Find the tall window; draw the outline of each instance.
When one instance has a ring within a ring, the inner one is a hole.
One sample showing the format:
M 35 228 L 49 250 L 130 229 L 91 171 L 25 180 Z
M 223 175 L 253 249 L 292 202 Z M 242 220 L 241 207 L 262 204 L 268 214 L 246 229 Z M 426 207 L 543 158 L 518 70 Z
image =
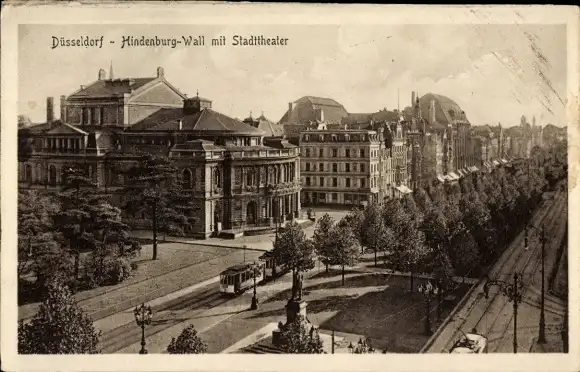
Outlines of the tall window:
M 360 152 L 360 157 L 363 158 L 365 157 L 365 149 L 361 149 Z
M 333 168 L 333 172 L 338 172 L 338 168 L 337 163 L 333 163 L 332 168 L 333 166 L 332 170 Z
M 346 158 L 350 157 L 350 149 L 345 149 L 345 157 L 348 157 Z
M 100 107 L 99 110 L 100 111 L 99 114 L 100 125 L 103 125 L 104 123 L 104 107 Z
M 308 147 L 305 152 L 305 156 L 308 157 L 310 157 L 310 150 Z
M 305 168 L 306 166 L 306 171 L 310 171 L 310 163 L 306 163 Z
M 324 171 L 324 163 L 319 163 L 319 171 Z
M 337 178 L 334 178 L 332 179 L 333 187 L 338 187 L 338 185 Z
M 306 186 L 311 186 L 311 179 L 310 177 L 306 177 Z
M 351 187 L 351 180 L 350 178 L 346 178 L 346 185 L 347 189 L 349 187 Z
M 319 180 L 319 186 L 322 186 L 323 188 L 324 184 L 324 177 L 320 177 Z
M 324 153 L 323 149 L 319 149 L 319 157 L 322 158 L 324 157 Z
M 350 172 L 350 163 L 346 163 L 345 166 L 345 170 L 347 173 Z
M 365 178 L 361 178 L 360 183 L 361 187 L 364 188 L 366 187 L 366 180 Z
M 333 157 L 337 157 L 337 149 L 332 149 L 332 155 Z
M 365 171 L 365 165 L 366 164 L 362 163 L 360 165 L 360 172 L 364 173 Z

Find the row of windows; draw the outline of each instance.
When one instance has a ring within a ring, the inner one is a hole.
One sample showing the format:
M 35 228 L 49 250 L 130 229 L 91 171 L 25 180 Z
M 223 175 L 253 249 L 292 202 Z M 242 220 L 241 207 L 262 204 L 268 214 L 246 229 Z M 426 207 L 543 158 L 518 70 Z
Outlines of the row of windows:
M 357 172 L 357 163 L 343 163 L 344 167 L 339 167 L 339 163 L 332 163 L 331 168 L 327 169 L 327 171 L 338 172 Z M 325 170 L 325 163 L 318 163 L 318 168 L 316 167 L 316 163 L 305 163 L 305 172 L 315 171 L 324 172 Z M 378 172 L 379 168 L 378 164 L 370 164 L 370 172 Z M 361 173 L 366 172 L 366 163 L 360 163 L 358 168 Z
M 357 157 L 365 158 L 368 153 L 365 149 L 356 150 L 346 148 L 343 153 L 342 150 L 340 153 L 345 155 L 343 156 L 349 158 L 352 157 Z M 306 148 L 305 151 L 305 157 L 314 157 L 325 158 L 325 149 L 318 149 L 318 152 L 314 151 L 314 149 Z M 338 149 L 334 148 L 329 152 L 332 157 L 340 157 Z M 371 156 L 376 157 L 378 154 L 378 150 L 371 150 L 370 152 Z
M 316 177 L 305 177 L 305 186 L 336 187 L 343 187 L 339 185 L 338 178 L 334 177 L 329 179 L 330 183 L 325 186 L 325 177 L 318 177 L 318 185 L 316 185 Z M 360 178 L 359 181 L 358 186 L 355 184 L 357 179 L 345 178 L 344 187 L 348 188 L 353 187 L 358 187 L 363 188 L 367 187 L 367 178 Z M 370 187 L 377 187 L 376 177 L 370 177 Z

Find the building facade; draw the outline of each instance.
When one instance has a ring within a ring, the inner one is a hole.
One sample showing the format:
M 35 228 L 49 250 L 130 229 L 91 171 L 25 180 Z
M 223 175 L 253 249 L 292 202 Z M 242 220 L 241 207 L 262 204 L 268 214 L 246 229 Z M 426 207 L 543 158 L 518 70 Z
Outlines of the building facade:
M 381 177 L 381 139 L 376 131 L 364 130 L 312 130 L 302 132 L 300 139 L 302 191 L 302 201 L 305 205 L 322 204 L 329 204 L 364 205 L 373 201 L 378 202 Z
M 20 164 L 19 187 L 57 190 L 64 184 L 63 170 L 74 164 L 82 164 L 101 190 L 116 196 L 116 200 L 122 200 L 124 185 L 124 171 L 138 162 L 143 154 L 170 157 L 178 169 L 177 175 L 195 205 L 196 221 L 189 234 L 205 238 L 224 230 L 242 231 L 273 226 L 279 221 L 297 218 L 300 212 L 300 172 L 299 149 L 281 137 L 266 137 L 264 131 L 212 110 L 212 101 L 196 96 L 189 99 L 165 80 L 162 68 L 157 68 L 157 77 L 138 79 L 106 79 L 104 71 L 100 69 L 97 81 L 66 97 L 61 96 L 61 120 L 54 120 L 52 98 L 47 99 L 47 122 L 30 128 L 26 134 L 34 139 L 34 151 L 30 158 Z

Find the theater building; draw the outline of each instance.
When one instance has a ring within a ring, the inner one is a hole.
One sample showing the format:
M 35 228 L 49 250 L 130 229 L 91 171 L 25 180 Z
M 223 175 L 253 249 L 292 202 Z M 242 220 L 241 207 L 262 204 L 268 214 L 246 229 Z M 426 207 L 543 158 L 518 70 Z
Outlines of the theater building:
M 156 76 L 151 78 L 107 79 L 103 70 L 98 72 L 98 80 L 67 97 L 61 96 L 61 120 L 54 120 L 53 98 L 47 98 L 47 122 L 27 128 L 25 135 L 31 138 L 34 150 L 31 156 L 20 164 L 19 187 L 58 190 L 64 184 L 63 171 L 72 164 L 82 164 L 101 190 L 116 196 L 116 200 L 122 200 L 124 181 L 124 171 L 136 163 L 143 153 L 170 157 L 178 169 L 178 176 L 197 208 L 195 215 L 199 217 L 189 233 L 198 237 L 209 237 L 223 230 L 242 232 L 273 227 L 277 221 L 296 219 L 300 212 L 300 178 L 299 149 L 281 137 L 272 137 L 258 128 L 212 110 L 212 101 L 198 96 L 188 98 L 165 79 L 163 69 L 158 67 Z

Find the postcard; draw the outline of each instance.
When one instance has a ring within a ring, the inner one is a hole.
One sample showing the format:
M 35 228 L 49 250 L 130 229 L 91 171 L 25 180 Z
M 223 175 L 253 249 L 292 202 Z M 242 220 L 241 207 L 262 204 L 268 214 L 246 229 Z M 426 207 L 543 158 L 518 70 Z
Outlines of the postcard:
M 579 302 L 578 280 L 577 229 L 572 228 L 578 199 L 578 8 L 558 6 L 414 6 L 134 2 L 86 4 L 10 4 L 2 9 L 2 241 L 1 356 L 6 371 L 121 371 L 125 370 L 268 371 L 314 370 L 497 371 L 571 371 L 580 369 Z

